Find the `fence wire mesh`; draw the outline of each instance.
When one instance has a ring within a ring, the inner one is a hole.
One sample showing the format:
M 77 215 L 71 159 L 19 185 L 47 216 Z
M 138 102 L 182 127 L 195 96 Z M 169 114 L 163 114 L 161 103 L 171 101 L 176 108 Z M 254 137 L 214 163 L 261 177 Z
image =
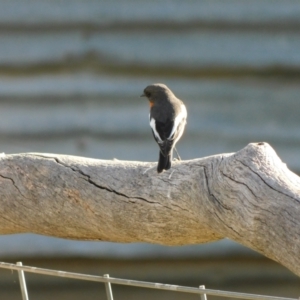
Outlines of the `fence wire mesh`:
M 18 271 L 22 295 L 22 300 L 29 300 L 25 279 L 24 272 L 34 273 L 44 275 L 61 277 L 73 279 L 100 282 L 105 284 L 107 299 L 109 300 L 113 300 L 112 288 L 111 284 L 123 285 L 136 287 L 147 288 L 177 292 L 196 294 L 200 295 L 202 299 L 208 299 L 208 295 L 229 298 L 252 300 L 300 300 L 300 298 L 291 298 L 270 296 L 253 294 L 242 293 L 218 290 L 208 289 L 202 285 L 198 288 L 174 285 L 131 280 L 109 277 L 109 275 L 100 276 L 77 273 L 68 272 L 27 266 L 23 266 L 21 262 L 14 264 L 0 262 L 0 268 L 14 270 Z

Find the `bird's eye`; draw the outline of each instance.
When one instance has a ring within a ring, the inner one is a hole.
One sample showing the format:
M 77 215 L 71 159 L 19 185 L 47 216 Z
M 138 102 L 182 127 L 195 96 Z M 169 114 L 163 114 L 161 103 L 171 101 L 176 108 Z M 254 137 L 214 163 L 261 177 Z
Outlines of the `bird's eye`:
M 151 93 L 147 91 L 146 93 L 145 93 L 147 97 L 150 97 L 151 95 Z

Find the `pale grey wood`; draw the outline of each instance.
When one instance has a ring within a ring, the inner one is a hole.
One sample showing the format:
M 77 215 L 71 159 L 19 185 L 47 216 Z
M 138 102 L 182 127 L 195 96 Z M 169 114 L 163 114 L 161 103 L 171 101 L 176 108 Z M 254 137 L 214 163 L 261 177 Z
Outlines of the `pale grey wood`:
M 10 155 L 2 155 L 0 163 L 0 234 L 6 234 L 29 232 L 72 239 L 122 242 L 143 242 L 173 245 L 195 244 L 209 242 L 227 237 L 249 247 L 286 266 L 300 276 L 300 193 L 300 178 L 289 170 L 281 161 L 272 148 L 266 143 L 251 144 L 234 154 L 223 154 L 187 161 L 175 162 L 171 170 L 158 175 L 155 169 L 156 163 L 129 161 L 114 161 L 96 160 L 88 158 L 34 153 Z

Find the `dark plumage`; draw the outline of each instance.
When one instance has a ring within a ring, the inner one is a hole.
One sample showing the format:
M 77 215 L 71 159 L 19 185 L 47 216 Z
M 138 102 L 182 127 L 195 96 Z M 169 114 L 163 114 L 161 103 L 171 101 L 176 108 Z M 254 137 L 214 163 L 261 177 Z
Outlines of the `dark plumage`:
M 157 172 L 160 173 L 164 170 L 171 169 L 172 155 L 175 145 L 182 136 L 186 124 L 187 112 L 185 106 L 181 100 L 177 98 L 173 93 L 166 85 L 157 83 L 147 86 L 144 90 L 143 96 L 148 98 L 150 105 L 150 124 L 154 138 L 158 144 L 160 149 L 159 158 L 157 169 Z

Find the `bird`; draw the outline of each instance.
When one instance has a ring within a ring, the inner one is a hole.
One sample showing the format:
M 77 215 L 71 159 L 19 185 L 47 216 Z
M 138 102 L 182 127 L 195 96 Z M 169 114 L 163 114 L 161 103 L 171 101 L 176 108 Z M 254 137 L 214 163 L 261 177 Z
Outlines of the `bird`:
M 186 123 L 187 115 L 187 111 L 183 102 L 175 96 L 173 92 L 164 84 L 160 83 L 157 83 L 146 86 L 141 97 L 145 97 L 149 100 L 150 108 L 149 121 L 153 136 L 157 143 L 160 149 L 157 168 L 157 172 L 160 173 L 171 168 L 173 153 L 174 148 L 177 154 L 175 146 L 183 134 Z M 180 160 L 179 154 L 178 156 Z

